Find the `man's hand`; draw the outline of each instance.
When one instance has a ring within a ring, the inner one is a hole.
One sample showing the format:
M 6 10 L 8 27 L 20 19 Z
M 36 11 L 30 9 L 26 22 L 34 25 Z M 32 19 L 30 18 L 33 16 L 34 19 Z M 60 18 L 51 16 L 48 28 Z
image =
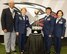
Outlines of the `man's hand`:
M 7 29 L 2 30 L 5 32 L 3 33 L 7 33 Z
M 63 37 L 62 35 L 61 39 L 65 38 Z
M 51 37 L 51 35 L 48 36 Z
M 19 32 L 16 32 L 16 35 L 19 36 Z

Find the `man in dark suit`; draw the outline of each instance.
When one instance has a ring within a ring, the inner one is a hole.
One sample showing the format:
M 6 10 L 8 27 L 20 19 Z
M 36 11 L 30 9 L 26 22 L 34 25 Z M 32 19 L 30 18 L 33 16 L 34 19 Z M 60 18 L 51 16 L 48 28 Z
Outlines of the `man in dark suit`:
M 4 32 L 4 40 L 6 52 L 6 54 L 10 54 L 11 50 L 14 52 L 15 52 L 15 42 L 16 38 L 15 29 L 14 22 L 15 24 L 15 17 L 14 6 L 14 2 L 13 1 L 9 1 L 9 7 L 5 9 L 3 9 L 1 19 L 2 29 Z
M 16 20 L 15 24 L 16 30 L 16 35 L 18 36 L 19 40 L 19 44 L 20 54 L 23 54 L 24 50 L 25 43 L 26 39 L 27 29 L 27 27 L 30 27 L 28 15 L 27 17 L 26 12 L 27 12 L 26 8 L 22 8 L 21 11 L 22 14 L 20 14 L 16 15 Z
M 61 48 L 61 39 L 63 39 L 65 34 L 65 29 L 66 29 L 65 25 L 66 23 L 66 19 L 65 19 L 61 16 L 63 16 L 63 14 L 62 10 L 60 10 L 57 12 L 57 16 L 58 16 L 56 20 L 55 21 L 54 32 L 55 44 L 55 50 L 56 54 L 60 54 Z
M 46 54 L 50 54 L 51 43 L 52 39 L 51 41 L 52 38 L 52 35 L 54 27 L 54 17 L 51 16 L 52 9 L 49 7 L 47 7 L 46 10 L 46 14 L 47 14 L 44 18 L 44 24 L 43 28 L 44 38 L 44 45 L 45 43 L 44 48 Z

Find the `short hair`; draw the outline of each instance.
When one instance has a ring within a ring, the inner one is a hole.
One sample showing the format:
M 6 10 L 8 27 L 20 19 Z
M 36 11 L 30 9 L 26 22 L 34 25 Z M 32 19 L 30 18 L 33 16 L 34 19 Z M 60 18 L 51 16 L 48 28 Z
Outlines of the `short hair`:
M 56 14 L 57 16 L 58 12 L 61 12 L 63 17 L 64 14 L 62 10 L 58 10 Z
M 52 13 L 52 9 L 49 7 L 47 7 L 46 10 L 49 9 Z
M 27 9 L 25 7 L 20 10 L 22 11 L 24 9 L 27 13 Z

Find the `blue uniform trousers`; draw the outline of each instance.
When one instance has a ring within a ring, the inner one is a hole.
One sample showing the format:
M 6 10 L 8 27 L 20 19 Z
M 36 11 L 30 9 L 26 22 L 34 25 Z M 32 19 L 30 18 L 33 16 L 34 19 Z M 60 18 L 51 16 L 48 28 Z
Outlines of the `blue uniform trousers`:
M 50 37 L 48 36 L 50 35 L 45 35 L 44 33 L 44 50 L 46 54 L 50 54 L 50 50 L 52 42 L 52 38 Z
M 55 48 L 56 54 L 60 54 L 61 46 L 61 37 L 55 37 Z
M 26 41 L 26 34 L 24 34 L 20 33 L 19 36 L 19 40 L 18 38 L 19 42 L 19 46 L 20 52 L 23 52 L 24 50 L 25 45 Z

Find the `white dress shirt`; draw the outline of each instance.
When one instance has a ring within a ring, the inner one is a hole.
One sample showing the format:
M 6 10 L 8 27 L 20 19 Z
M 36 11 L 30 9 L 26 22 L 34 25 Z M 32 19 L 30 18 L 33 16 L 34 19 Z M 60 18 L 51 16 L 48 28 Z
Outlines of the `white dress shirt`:
M 14 8 L 13 9 L 9 8 L 12 14 L 13 19 L 15 15 Z
M 24 21 L 25 20 L 25 16 L 23 16 Z

